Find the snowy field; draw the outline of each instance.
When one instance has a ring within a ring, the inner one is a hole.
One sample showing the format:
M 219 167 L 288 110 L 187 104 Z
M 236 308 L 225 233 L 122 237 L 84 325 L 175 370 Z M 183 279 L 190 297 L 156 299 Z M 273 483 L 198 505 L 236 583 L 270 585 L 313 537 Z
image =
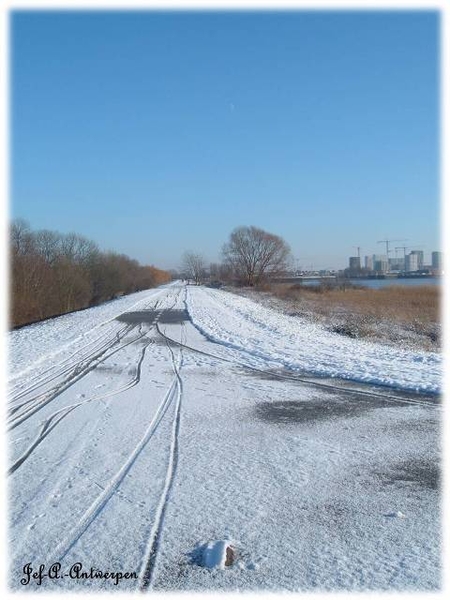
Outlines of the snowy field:
M 16 590 L 129 591 L 133 590 L 318 591 L 434 591 L 441 585 L 440 467 L 440 355 L 414 352 L 344 338 L 223 291 L 183 286 L 176 283 L 10 333 L 9 462 L 9 584 Z M 22 585 L 25 564 L 49 566 L 61 562 L 61 577 Z M 71 567 L 80 561 L 87 573 L 92 568 L 131 576 L 123 579 L 76 578 Z

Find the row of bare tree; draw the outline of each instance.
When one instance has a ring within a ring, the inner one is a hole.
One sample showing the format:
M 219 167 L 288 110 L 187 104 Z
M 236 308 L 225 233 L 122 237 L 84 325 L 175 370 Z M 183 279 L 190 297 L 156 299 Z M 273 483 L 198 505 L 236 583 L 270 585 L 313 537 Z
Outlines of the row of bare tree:
M 48 230 L 32 231 L 25 221 L 19 219 L 12 222 L 10 229 L 10 260 L 11 268 L 10 289 L 11 325 L 15 327 L 102 303 L 117 296 L 153 287 L 170 280 L 170 274 L 151 266 L 144 266 L 125 255 L 112 252 L 102 252 L 94 242 L 74 233 L 64 234 Z
M 227 243 L 223 247 L 222 251 L 223 263 L 210 265 L 209 279 L 241 285 L 252 286 L 259 285 L 269 279 L 283 274 L 287 269 L 290 257 L 290 249 L 287 243 L 280 237 L 253 226 L 243 226 L 233 230 Z M 188 251 L 183 255 L 182 264 L 182 273 L 197 284 L 204 280 L 207 275 L 206 261 L 201 254 Z

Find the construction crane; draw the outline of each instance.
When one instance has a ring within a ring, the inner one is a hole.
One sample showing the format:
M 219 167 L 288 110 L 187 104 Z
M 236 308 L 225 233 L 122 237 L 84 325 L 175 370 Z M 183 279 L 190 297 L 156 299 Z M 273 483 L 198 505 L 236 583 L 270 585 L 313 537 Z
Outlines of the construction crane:
M 386 245 L 386 255 L 388 259 L 389 257 L 390 250 L 389 247 L 389 243 L 399 241 L 408 241 L 405 239 L 384 239 L 386 240 L 377 241 L 377 243 L 385 243 Z
M 360 253 L 361 247 L 359 246 L 352 246 L 352 248 L 356 248 L 358 253 L 358 258 L 359 268 L 360 270 L 362 266 L 361 263 L 361 257 Z
M 352 246 L 352 248 L 356 248 L 358 252 L 358 257 L 360 260 L 360 253 L 361 247 L 359 246 Z

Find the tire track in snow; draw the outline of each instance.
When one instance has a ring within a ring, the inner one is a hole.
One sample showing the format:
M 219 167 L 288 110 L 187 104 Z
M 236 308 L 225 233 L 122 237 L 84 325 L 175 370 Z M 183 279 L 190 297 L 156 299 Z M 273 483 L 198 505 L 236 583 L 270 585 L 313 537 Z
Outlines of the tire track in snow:
M 94 501 L 83 514 L 76 525 L 61 543 L 57 547 L 49 560 L 50 564 L 56 562 L 61 562 L 104 508 L 131 469 L 142 452 L 150 441 L 167 411 L 172 401 L 174 393 L 177 388 L 177 380 L 175 377 L 170 386 L 140 441 L 136 445 L 126 461 L 110 481 L 103 491 Z
M 286 375 L 271 371 L 270 375 L 281 380 L 285 380 L 297 383 L 309 385 L 348 394 L 355 395 L 381 398 L 382 400 L 436 408 L 440 410 L 440 405 L 432 400 L 428 401 L 423 400 L 407 399 L 390 394 L 384 394 L 354 389 L 342 386 L 334 386 L 330 384 L 322 383 L 312 380 L 304 378 Z M 168 341 L 176 345 L 211 358 L 225 362 L 238 367 L 265 375 L 268 373 L 264 370 L 241 362 L 204 351 L 182 343 L 168 336 L 160 331 L 158 332 Z M 228 348 L 227 344 L 222 344 L 208 338 L 202 334 L 207 341 Z
M 10 424 L 7 430 L 11 430 L 25 421 L 39 410 L 45 406 L 103 362 L 108 359 L 117 352 L 146 335 L 146 333 L 140 334 L 139 337 L 128 342 L 106 355 L 115 345 L 120 343 L 124 337 L 134 329 L 137 325 L 128 325 L 115 333 L 114 339 L 109 339 L 107 343 L 101 346 L 100 350 L 97 348 L 86 357 L 65 371 L 65 373 L 70 372 L 70 375 L 66 377 L 60 382 L 51 388 L 32 397 L 10 410 L 11 417 L 8 422 Z M 153 310 L 157 310 L 156 320 L 160 314 L 161 310 L 157 311 L 161 300 L 157 300 L 152 306 Z M 15 413 L 22 408 L 25 409 L 18 415 Z M 142 324 L 139 328 L 141 332 Z
M 86 364 L 80 364 L 71 375 L 49 390 L 29 400 L 25 405 L 25 409 L 17 415 L 13 414 L 12 418 L 9 421 L 8 431 L 12 430 L 25 421 L 59 396 L 65 391 L 93 370 L 100 364 L 121 350 L 145 336 L 147 334 L 144 333 L 112 350 L 116 344 L 120 344 L 124 336 L 115 340 L 104 349 L 89 359 Z M 126 333 L 129 333 L 133 329 L 129 329 Z
M 155 311 L 162 299 L 157 297 L 169 289 L 162 287 L 157 290 L 152 290 L 150 296 L 153 300 L 149 302 L 149 298 L 144 298 L 127 307 L 126 311 L 117 314 L 99 323 L 90 329 L 89 333 L 104 326 L 114 322 L 116 320 L 123 314 L 132 310 L 145 302 L 144 309 L 151 307 L 154 307 Z M 47 361 L 53 357 L 58 355 L 62 350 L 68 350 L 71 345 L 78 343 L 86 336 L 87 332 L 84 333 L 75 338 L 55 351 L 41 356 L 30 365 L 23 369 L 11 375 L 10 380 L 12 382 L 23 377 L 26 373 L 35 368 L 41 363 Z M 13 387 L 20 387 L 20 382 Z M 155 297 L 157 295 L 156 303 L 154 303 Z M 39 322 L 33 325 L 38 326 Z M 68 316 L 66 315 L 61 315 L 61 317 Z
M 189 292 L 191 308 L 201 321 L 206 314 L 206 321 L 204 326 L 190 316 L 194 326 L 207 340 L 259 360 L 276 362 L 286 369 L 291 369 L 294 360 L 299 368 L 306 363 L 311 374 L 358 383 L 413 393 L 440 395 L 439 372 L 440 355 L 428 353 L 428 358 L 402 349 L 389 348 L 381 344 L 360 343 L 338 336 L 312 324 L 302 324 L 311 332 L 319 333 L 318 344 L 311 345 L 310 352 L 305 353 L 303 344 L 297 345 L 298 356 L 287 350 L 286 341 L 292 339 L 291 327 L 298 327 L 300 323 L 291 321 L 289 327 L 287 321 L 281 325 L 285 316 L 278 320 L 280 324 L 272 328 L 258 318 L 254 318 L 251 313 L 263 310 L 269 322 L 279 315 L 244 298 L 239 298 L 228 293 L 199 288 Z M 267 345 L 267 332 L 278 332 L 277 336 Z M 244 312 L 239 306 L 240 301 L 248 302 L 247 308 Z M 246 323 L 251 325 L 251 329 L 242 334 L 242 330 Z M 284 340 L 284 346 L 277 347 L 279 341 Z M 361 357 L 356 357 L 358 352 L 362 352 Z M 429 372 L 432 379 L 426 379 Z M 433 384 L 434 377 L 438 377 Z
M 129 328 L 129 324 L 117 331 L 111 332 L 104 332 L 103 335 L 93 340 L 72 354 L 57 365 L 53 365 L 39 374 L 26 389 L 21 389 L 16 393 L 12 391 L 10 400 L 8 404 L 14 405 L 10 412 L 14 412 L 15 409 L 23 405 L 23 404 L 16 405 L 18 401 L 32 392 L 73 370 L 84 361 L 89 359 L 93 354 L 112 342 L 111 333 L 114 333 L 114 338 L 118 335 L 122 335 Z M 74 363 L 73 358 L 79 354 L 83 354 Z M 92 346 L 88 352 L 85 350 Z
M 83 514 L 77 523 L 66 537 L 56 548 L 49 559 L 50 563 L 61 562 L 64 558 L 76 544 L 81 537 L 90 526 L 101 513 L 113 495 L 118 491 L 121 484 L 153 436 L 166 413 L 173 400 L 175 393 L 178 389 L 179 381 L 177 375 L 175 375 L 163 399 L 157 409 L 142 438 L 134 448 L 126 461 L 111 480 L 103 489 L 102 493 L 95 499 Z M 158 327 L 157 322 L 164 310 L 171 310 L 161 308 L 158 312 L 152 325 Z M 171 308 L 176 304 L 176 298 L 175 300 Z
M 12 475 L 29 457 L 40 444 L 56 427 L 59 423 L 73 411 L 83 405 L 96 401 L 102 400 L 119 394 L 139 384 L 141 377 L 141 368 L 147 348 L 152 342 L 150 339 L 141 350 L 136 369 L 136 374 L 128 383 L 115 390 L 98 396 L 93 397 L 61 409 L 49 416 L 45 421 L 37 437 L 27 450 L 15 461 L 8 471 L 8 475 Z
M 182 347 L 180 347 L 178 362 L 175 359 L 175 355 L 170 344 L 161 331 L 158 324 L 156 324 L 156 329 L 165 339 L 166 343 L 171 355 L 172 365 L 175 375 L 177 397 L 172 428 L 171 446 L 169 453 L 169 459 L 166 473 L 165 484 L 159 501 L 153 526 L 151 530 L 146 549 L 143 559 L 139 578 L 141 591 L 151 588 L 157 556 L 160 545 L 163 526 L 166 512 L 177 469 L 179 449 L 179 433 L 181 417 L 181 406 L 183 387 L 180 372 L 183 360 Z M 182 324 L 182 335 L 184 332 L 184 324 Z
M 38 376 L 31 380 L 31 385 L 24 389 L 23 384 L 19 382 L 10 392 L 11 399 L 8 404 L 14 404 L 23 397 L 43 386 L 77 368 L 85 361 L 89 360 L 94 354 L 113 342 L 118 337 L 122 338 L 134 327 L 128 324 L 117 329 L 116 323 L 116 330 L 103 332 L 100 336 L 89 342 L 74 352 L 68 357 L 56 365 L 53 365 L 39 373 Z M 151 308 L 156 312 L 162 299 L 157 299 L 156 302 L 146 303 L 143 308 L 145 310 Z M 115 320 L 130 311 L 129 308 L 127 311 L 93 328 L 94 330 Z M 87 353 L 83 354 L 81 358 L 74 362 L 72 358 L 86 351 L 89 346 L 94 346 Z M 66 346 L 68 346 L 80 340 L 81 336 Z M 22 404 L 11 409 L 14 413 L 16 409 L 24 404 Z M 131 308 L 144 302 L 140 300 L 137 304 L 130 307 Z
M 36 403 L 53 392 L 66 383 L 90 365 L 92 361 L 99 357 L 107 351 L 112 348 L 132 330 L 130 326 L 128 326 L 115 333 L 114 338 L 109 338 L 106 342 L 91 349 L 91 352 L 82 357 L 78 362 L 73 362 L 52 376 L 48 377 L 46 381 L 36 383 L 28 389 L 15 398 L 16 403 L 20 399 L 55 380 L 63 379 L 52 386 L 13 406 L 8 412 L 11 416 L 15 415 L 19 410 Z

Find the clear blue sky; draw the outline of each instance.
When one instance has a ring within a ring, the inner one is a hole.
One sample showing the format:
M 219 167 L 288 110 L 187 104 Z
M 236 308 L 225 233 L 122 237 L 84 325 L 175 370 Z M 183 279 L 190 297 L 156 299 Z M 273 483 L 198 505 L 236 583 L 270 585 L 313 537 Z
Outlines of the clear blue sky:
M 411 246 L 422 244 L 427 255 L 439 245 L 439 14 L 435 12 L 189 12 L 13 12 L 11 16 L 11 216 L 25 218 L 33 227 L 78 232 L 98 242 L 102 248 L 123 252 L 140 261 L 166 268 L 177 267 L 184 249 L 197 251 L 213 262 L 234 226 L 254 225 L 283 236 L 302 265 L 344 267 L 360 245 L 362 254 L 383 253 L 384 245 L 375 243 L 385 237 L 406 238 Z

